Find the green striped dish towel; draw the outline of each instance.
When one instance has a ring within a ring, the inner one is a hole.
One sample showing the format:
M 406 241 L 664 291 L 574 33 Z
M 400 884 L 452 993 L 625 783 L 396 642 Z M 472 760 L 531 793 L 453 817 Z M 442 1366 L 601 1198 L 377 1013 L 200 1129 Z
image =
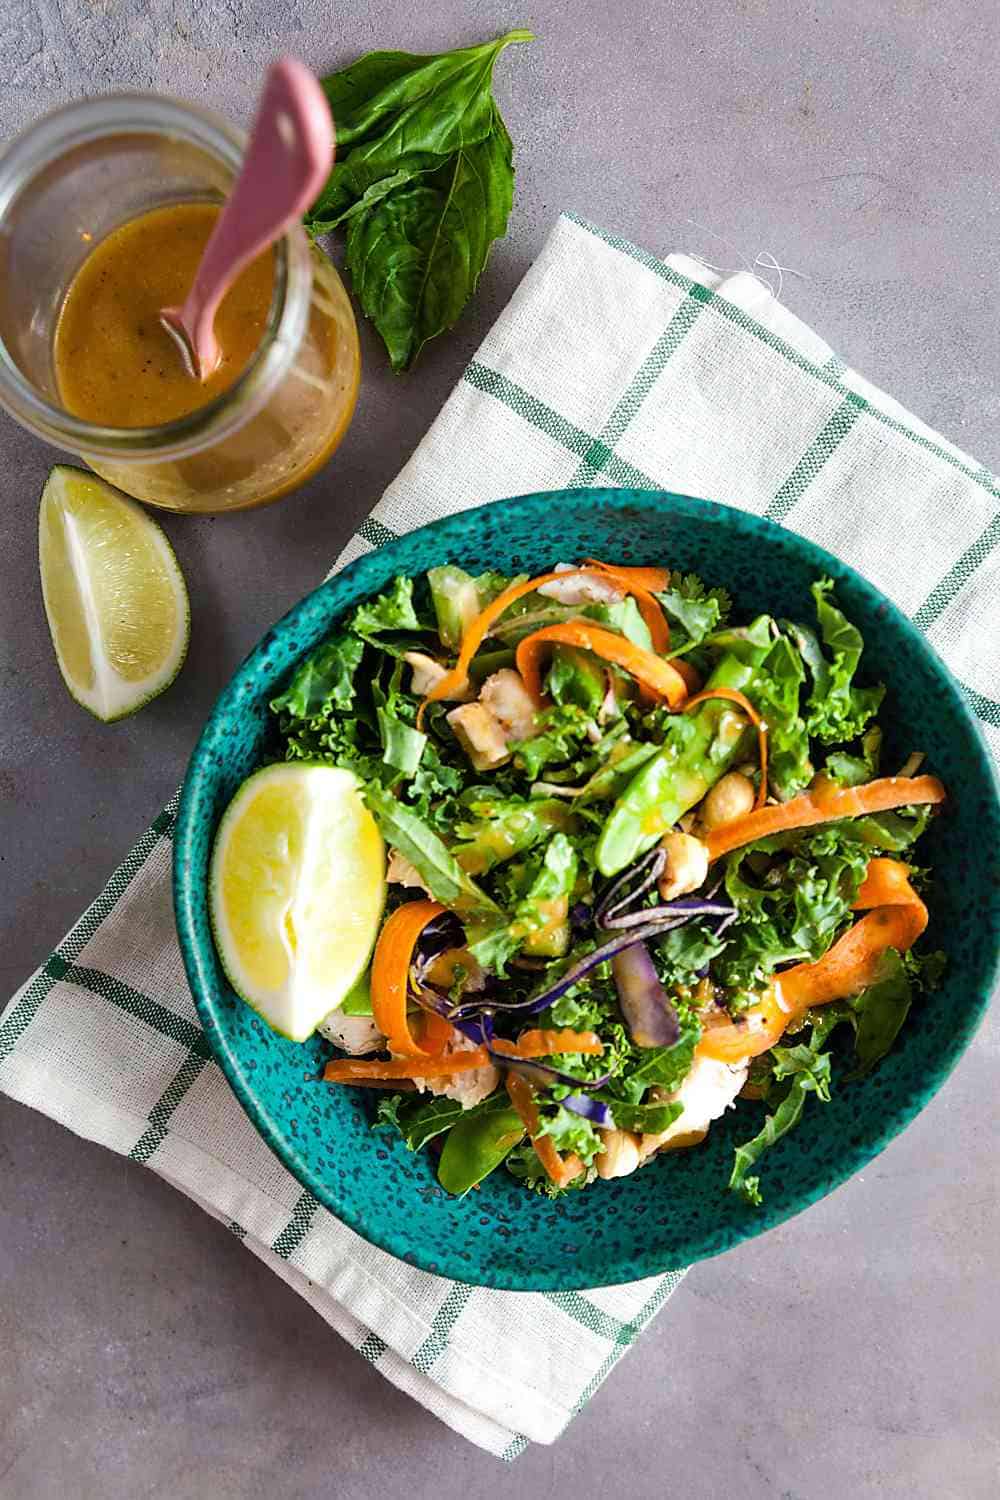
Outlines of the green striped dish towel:
M 567 214 L 559 220 L 542 252 L 417 451 L 337 562 L 337 567 L 436 516 L 507 495 L 572 484 L 660 487 L 715 498 L 793 526 L 859 567 L 921 626 L 956 673 L 1000 757 L 1000 661 L 976 648 L 996 636 L 1000 578 L 998 484 L 987 472 L 857 375 L 749 274 L 721 279 L 683 256 L 662 261 Z M 169 882 L 173 806 L 158 817 L 94 904 L 0 1016 L 0 1089 L 162 1175 L 220 1219 L 386 1377 L 471 1441 L 504 1458 L 557 1437 L 678 1284 L 680 1270 L 623 1287 L 545 1296 L 476 1289 L 425 1274 L 367 1245 L 305 1194 L 254 1132 L 211 1059 L 189 995 L 174 935 Z

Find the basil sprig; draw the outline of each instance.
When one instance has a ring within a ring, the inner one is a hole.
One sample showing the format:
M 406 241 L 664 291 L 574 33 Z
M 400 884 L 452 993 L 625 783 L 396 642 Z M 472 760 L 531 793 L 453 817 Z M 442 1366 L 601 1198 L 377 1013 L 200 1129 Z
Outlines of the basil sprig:
M 473 293 L 494 240 L 505 233 L 513 197 L 512 144 L 490 90 L 496 58 L 510 43 L 532 41 L 531 32 L 517 29 L 492 42 L 431 56 L 375 51 L 322 81 L 335 119 L 338 158 L 325 188 L 306 216 L 306 225 L 315 236 L 346 226 L 346 265 L 363 309 L 384 339 L 394 370 L 408 370 L 427 341 L 453 325 Z

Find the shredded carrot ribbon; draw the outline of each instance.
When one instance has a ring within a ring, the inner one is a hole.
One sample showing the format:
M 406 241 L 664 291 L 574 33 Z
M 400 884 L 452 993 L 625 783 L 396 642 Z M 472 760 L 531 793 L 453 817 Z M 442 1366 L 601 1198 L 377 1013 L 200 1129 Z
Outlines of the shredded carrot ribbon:
M 661 592 L 667 589 L 670 583 L 670 570 L 651 566 L 642 566 L 609 564 L 597 559 L 588 557 L 583 560 L 583 568 L 594 569 L 607 574 L 622 587 L 637 587 L 649 592 Z
M 520 1117 L 531 1142 L 549 1178 L 556 1186 L 563 1188 L 575 1179 L 583 1169 L 583 1162 L 574 1152 L 562 1158 L 549 1135 L 539 1135 L 541 1123 L 532 1089 L 526 1081 L 515 1074 L 509 1073 L 506 1080 L 507 1091 L 513 1105 Z
M 522 1033 L 515 1044 L 498 1038 L 493 1043 L 494 1049 L 512 1057 L 524 1060 L 561 1053 L 574 1054 L 599 1055 L 603 1054 L 603 1045 L 596 1033 L 591 1031 L 577 1032 L 571 1029 L 532 1029 Z
M 937 778 L 925 775 L 911 778 L 892 777 L 879 779 L 857 787 L 837 788 L 820 784 L 783 804 L 764 807 L 711 831 L 706 840 L 710 860 L 774 833 L 847 817 L 859 816 L 909 805 L 941 803 L 946 797 L 945 789 Z
M 334 1059 L 326 1064 L 324 1079 L 331 1082 L 364 1082 L 368 1080 L 441 1077 L 488 1066 L 493 1059 L 484 1045 L 443 1056 L 412 1056 L 383 1061 L 350 1058 Z M 497 1038 L 491 1045 L 494 1051 L 513 1061 L 527 1061 L 558 1053 L 596 1055 L 603 1054 L 603 1044 L 593 1031 L 531 1029 L 523 1033 L 516 1043 Z
M 425 925 L 447 910 L 441 903 L 421 899 L 398 907 L 385 922 L 376 944 L 371 971 L 371 989 L 373 1017 L 378 1028 L 387 1037 L 391 1051 L 406 1056 L 424 1057 L 441 1051 L 444 1044 L 437 1034 L 424 1033 L 424 1040 L 430 1042 L 430 1048 L 417 1040 L 410 1029 L 407 1013 L 408 980 L 415 945 Z
M 455 1028 L 442 1016 L 433 1010 L 424 1010 L 419 1018 L 420 1026 L 420 1043 L 423 1049 L 433 1056 L 441 1055 L 449 1042 L 455 1038 Z
M 487 1066 L 491 1060 L 484 1046 L 443 1056 L 421 1058 L 409 1057 L 385 1061 L 350 1058 L 334 1058 L 325 1065 L 323 1077 L 327 1082 L 360 1083 L 389 1079 L 440 1078 Z
M 671 664 L 682 678 L 689 694 L 696 694 L 700 692 L 702 685 L 702 678 L 694 666 L 685 657 L 677 656 L 671 659 Z
M 723 687 L 705 689 L 686 701 L 684 708 L 685 712 L 706 701 L 713 699 L 721 699 L 732 702 L 739 706 L 747 715 L 757 731 L 760 768 L 760 784 L 754 805 L 758 808 L 763 807 L 767 797 L 767 781 L 768 749 L 767 726 L 759 713 L 745 695 L 738 690 Z
M 568 580 L 576 574 L 595 575 L 610 580 L 636 597 L 637 605 L 649 629 L 656 650 L 666 650 L 669 644 L 669 627 L 663 613 L 647 585 L 652 581 L 665 588 L 667 575 L 659 570 L 639 570 L 645 576 L 641 582 L 631 577 L 633 570 L 593 563 L 570 571 L 552 571 L 510 586 L 503 591 L 478 614 L 464 633 L 455 666 L 428 692 L 418 710 L 417 727 L 421 727 L 427 703 L 463 694 L 467 690 L 469 665 L 492 625 L 514 602 L 547 583 Z
M 928 920 L 927 908 L 910 883 L 908 867 L 899 861 L 880 857 L 871 860 L 852 909 L 866 912 L 821 958 L 811 963 L 802 963 L 775 976 L 772 987 L 760 1002 L 734 1021 L 724 1021 L 705 1030 L 696 1050 L 701 1055 L 734 1064 L 766 1051 L 778 1041 L 789 1025 L 811 1007 L 854 996 L 881 978 L 887 950 L 907 951 L 924 931 Z
M 540 659 L 551 645 L 564 644 L 587 650 L 607 661 L 624 669 L 656 697 L 665 700 L 672 707 L 679 707 L 686 697 L 687 689 L 684 679 L 673 664 L 645 650 L 626 638 L 583 620 L 575 620 L 542 628 L 522 640 L 516 648 L 516 664 L 529 692 L 538 702 L 542 698 Z

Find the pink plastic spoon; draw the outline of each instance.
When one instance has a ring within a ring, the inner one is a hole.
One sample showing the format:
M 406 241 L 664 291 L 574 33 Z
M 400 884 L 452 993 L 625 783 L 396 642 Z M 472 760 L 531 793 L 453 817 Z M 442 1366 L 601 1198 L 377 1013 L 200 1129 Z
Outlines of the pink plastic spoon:
M 223 297 L 243 269 L 278 238 L 300 217 L 328 178 L 334 155 L 334 129 L 328 105 L 320 84 L 302 63 L 288 56 L 270 67 L 241 171 L 206 246 L 193 284 L 182 307 L 161 309 L 160 319 L 181 345 L 197 379 L 207 380 L 220 364 L 221 352 L 214 334 L 214 320 Z

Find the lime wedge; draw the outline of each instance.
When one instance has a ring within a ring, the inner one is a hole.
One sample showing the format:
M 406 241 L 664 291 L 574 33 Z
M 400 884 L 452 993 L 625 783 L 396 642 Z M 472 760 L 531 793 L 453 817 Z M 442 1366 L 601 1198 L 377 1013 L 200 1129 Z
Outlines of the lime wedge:
M 108 722 L 130 715 L 171 684 L 184 660 L 189 636 L 189 604 L 183 576 L 164 533 L 142 508 L 92 473 L 61 464 L 53 468 L 42 490 L 39 519 L 39 559 L 44 603 L 60 671 L 72 696 L 100 720 Z
M 243 783 L 224 814 L 216 838 L 210 869 L 210 909 L 217 951 L 232 987 L 273 1029 L 295 1041 L 305 1040 L 330 1011 L 339 1005 L 366 968 L 379 925 L 385 897 L 385 847 L 375 821 L 363 803 L 357 779 L 346 769 L 308 763 L 276 764 L 255 773 Z

